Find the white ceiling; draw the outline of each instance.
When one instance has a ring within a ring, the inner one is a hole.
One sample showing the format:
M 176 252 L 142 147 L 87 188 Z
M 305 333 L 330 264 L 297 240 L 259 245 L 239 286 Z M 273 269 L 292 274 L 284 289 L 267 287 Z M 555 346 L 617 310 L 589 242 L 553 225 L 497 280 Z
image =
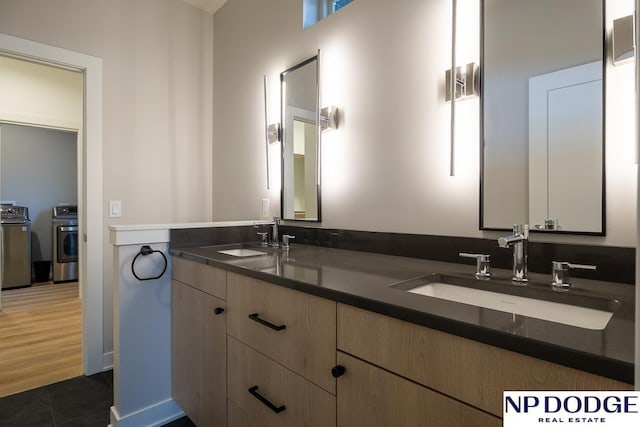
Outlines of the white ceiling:
M 227 0 L 180 0 L 182 1 L 212 14 L 216 12 Z

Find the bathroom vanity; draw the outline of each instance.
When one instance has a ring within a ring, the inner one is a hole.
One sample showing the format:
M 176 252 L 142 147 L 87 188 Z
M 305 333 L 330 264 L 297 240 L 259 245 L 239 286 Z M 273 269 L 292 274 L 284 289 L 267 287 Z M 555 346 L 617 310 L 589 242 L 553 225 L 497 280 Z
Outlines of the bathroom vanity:
M 629 390 L 633 381 L 633 287 L 622 284 L 576 279 L 572 288 L 561 297 L 568 301 L 610 300 L 613 314 L 603 329 L 589 329 L 407 292 L 403 284 L 436 273 L 475 283 L 473 266 L 296 244 L 287 251 L 250 244 L 173 248 L 172 331 L 173 398 L 197 425 L 340 426 L 436 425 L 459 426 L 501 426 L 503 390 Z M 532 274 L 530 284 L 541 298 L 559 294 L 543 285 L 551 280 L 546 275 Z M 510 271 L 496 269 L 492 282 L 510 287 Z

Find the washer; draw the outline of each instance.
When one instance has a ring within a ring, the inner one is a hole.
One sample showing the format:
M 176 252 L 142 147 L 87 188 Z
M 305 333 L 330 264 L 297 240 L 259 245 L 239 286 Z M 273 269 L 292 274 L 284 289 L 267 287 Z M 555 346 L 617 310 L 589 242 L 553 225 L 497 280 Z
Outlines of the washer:
M 73 205 L 63 205 L 59 206 L 54 206 L 52 211 L 53 249 L 53 283 L 71 281 L 77 281 L 79 268 L 78 257 L 78 221 L 77 206 Z
M 8 205 L 0 205 L 0 220 L 2 231 L 2 244 L 0 248 L 2 267 L 1 288 L 4 289 L 31 285 L 31 226 L 27 207 Z

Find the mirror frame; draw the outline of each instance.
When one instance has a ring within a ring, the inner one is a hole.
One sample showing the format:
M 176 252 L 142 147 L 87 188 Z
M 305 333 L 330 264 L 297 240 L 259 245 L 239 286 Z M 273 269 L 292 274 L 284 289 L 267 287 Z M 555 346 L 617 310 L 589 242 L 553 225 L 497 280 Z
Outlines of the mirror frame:
M 530 227 L 529 232 L 546 233 L 560 235 L 575 235 L 606 236 L 606 230 L 606 85 L 608 57 L 608 44 L 606 26 L 606 0 L 601 0 L 602 36 L 602 157 L 602 172 L 601 231 L 578 231 L 537 229 Z M 485 141 L 484 128 L 484 71 L 485 31 L 485 0 L 480 0 L 480 35 L 479 39 L 480 45 L 480 74 L 479 137 L 479 176 L 479 229 L 483 231 L 512 231 L 511 227 L 485 227 L 484 222 L 484 152 Z
M 321 222 L 321 183 L 321 149 L 320 108 L 320 51 L 318 50 L 317 54 L 292 66 L 284 71 L 280 73 L 281 125 L 281 184 L 280 211 L 281 219 L 287 221 L 297 221 L 306 223 Z M 316 136 L 317 140 L 316 149 L 316 175 L 317 219 L 306 219 L 284 218 L 285 182 L 285 134 L 286 130 L 285 123 L 285 105 L 284 92 L 283 88 L 286 75 L 315 61 L 316 63 L 316 115 Z

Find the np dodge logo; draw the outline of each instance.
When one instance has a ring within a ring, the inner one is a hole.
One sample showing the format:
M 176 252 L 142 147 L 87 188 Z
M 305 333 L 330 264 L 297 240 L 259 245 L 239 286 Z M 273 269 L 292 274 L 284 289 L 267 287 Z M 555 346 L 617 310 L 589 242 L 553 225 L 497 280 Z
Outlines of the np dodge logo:
M 602 425 L 614 427 L 640 426 L 640 392 L 572 392 L 556 391 L 534 392 L 513 392 L 505 391 L 503 395 L 503 427 L 519 427 L 544 426 L 562 424 L 579 424 Z

